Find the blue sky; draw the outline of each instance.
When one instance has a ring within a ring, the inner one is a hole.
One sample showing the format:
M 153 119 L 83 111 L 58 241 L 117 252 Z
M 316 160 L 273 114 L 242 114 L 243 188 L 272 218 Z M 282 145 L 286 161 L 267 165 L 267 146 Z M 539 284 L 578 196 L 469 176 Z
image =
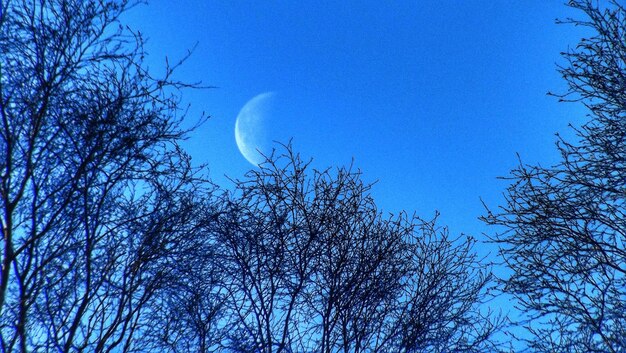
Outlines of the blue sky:
M 429 219 L 437 209 L 441 212 L 441 224 L 448 225 L 453 233 L 469 233 L 479 238 L 489 230 L 476 219 L 483 211 L 479 197 L 496 206 L 507 183 L 496 179 L 516 165 L 518 152 L 526 162 L 548 164 L 556 160 L 554 132 L 567 130 L 567 124 L 583 121 L 585 112 L 575 105 L 557 103 L 557 99 L 546 96 L 546 92 L 566 89 L 556 69 L 560 52 L 575 44 L 582 33 L 572 26 L 555 25 L 555 19 L 577 14 L 557 0 L 515 1 L 399 1 L 388 4 L 378 1 L 255 1 L 154 0 L 147 6 L 135 7 L 124 21 L 148 37 L 149 64 L 157 73 L 168 55 L 170 62 L 181 57 L 198 42 L 197 50 L 177 73 L 179 79 L 213 85 L 215 89 L 184 92 L 183 102 L 191 104 L 190 121 L 203 111 L 212 117 L 184 143 L 196 164 L 208 163 L 211 178 L 228 188 L 226 176 L 238 178 L 253 166 L 238 152 L 233 131 L 237 115 L 246 102 L 263 92 L 274 92 L 273 111 L 265 126 L 271 138 L 284 141 L 291 136 L 295 149 L 305 157 L 314 157 L 314 166 L 323 167 L 349 164 L 354 158 L 354 165 L 363 171 L 365 181 L 378 181 L 372 193 L 383 211 L 407 210 Z

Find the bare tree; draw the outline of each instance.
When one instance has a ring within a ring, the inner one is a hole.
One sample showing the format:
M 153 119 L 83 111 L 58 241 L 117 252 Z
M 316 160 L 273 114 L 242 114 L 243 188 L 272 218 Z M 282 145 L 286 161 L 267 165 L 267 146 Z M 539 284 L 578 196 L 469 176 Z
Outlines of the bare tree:
M 212 233 L 222 256 L 215 258 L 224 275 L 225 300 L 222 323 L 227 334 L 221 344 L 225 350 L 243 352 L 494 352 L 490 336 L 498 327 L 499 319 L 479 311 L 480 304 L 486 297 L 486 287 L 491 277 L 472 252 L 473 238 L 451 238 L 445 230 L 429 222 L 405 215 L 383 217 L 369 194 L 370 185 L 361 182 L 360 173 L 347 169 L 314 171 L 287 147 L 285 155 L 270 159 L 257 170 L 251 171 L 246 179 L 237 182 L 235 190 L 223 201 L 224 207 Z
M 188 236 L 197 227 L 193 212 L 203 203 L 189 159 L 175 143 L 186 133 L 179 127 L 182 117 L 175 90 L 185 85 L 170 80 L 174 67 L 167 67 L 164 78 L 154 79 L 142 66 L 143 53 L 141 36 L 117 24 L 119 16 L 133 4 L 126 1 L 86 0 L 0 0 L 0 218 L 2 222 L 2 238 L 0 242 L 0 352 L 132 351 L 150 348 L 148 342 L 135 339 L 146 335 L 155 325 L 147 320 L 160 291 L 172 281 L 176 250 L 191 246 Z
M 529 342 L 531 348 L 540 352 L 626 352 L 626 70 L 626 9 L 618 2 L 599 2 L 588 0 L 570 1 L 570 5 L 585 14 L 584 20 L 569 19 L 564 22 L 590 29 L 593 33 L 591 37 L 583 39 L 577 47 L 563 54 L 569 64 L 559 69 L 569 86 L 568 92 L 560 96 L 562 100 L 580 102 L 590 110 L 590 121 L 575 131 L 579 141 L 571 143 L 559 137 L 557 145 L 563 159 L 550 168 L 521 164 L 510 176 L 512 183 L 506 193 L 506 205 L 482 218 L 489 224 L 500 226 L 505 230 L 495 235 L 495 241 L 501 244 L 501 254 L 513 273 L 506 280 L 506 290 L 518 299 L 531 320 L 527 326 L 534 337 Z

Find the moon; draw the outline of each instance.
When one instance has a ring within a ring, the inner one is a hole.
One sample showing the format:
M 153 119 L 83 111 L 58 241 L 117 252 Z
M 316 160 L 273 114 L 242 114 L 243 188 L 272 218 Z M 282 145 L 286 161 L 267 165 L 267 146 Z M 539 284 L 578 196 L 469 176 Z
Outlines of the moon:
M 267 146 L 268 140 L 266 127 L 267 125 L 267 117 L 270 112 L 274 95 L 274 92 L 267 92 L 258 95 L 249 100 L 240 111 L 236 119 L 235 126 L 235 139 L 239 150 L 245 159 L 255 166 L 261 164 L 266 158 L 261 154 Z

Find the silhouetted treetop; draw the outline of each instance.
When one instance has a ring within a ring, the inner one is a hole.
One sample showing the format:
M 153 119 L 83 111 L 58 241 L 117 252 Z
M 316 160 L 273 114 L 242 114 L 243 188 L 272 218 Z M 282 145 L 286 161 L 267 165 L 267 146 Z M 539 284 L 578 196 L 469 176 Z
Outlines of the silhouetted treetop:
M 135 3 L 123 1 L 18 1 L 0 1 L 0 219 L 3 225 L 0 246 L 0 352 L 55 351 L 144 351 L 149 343 L 138 339 L 154 328 L 147 315 L 170 278 L 171 249 L 186 247 L 194 226 L 194 212 L 201 209 L 201 190 L 209 188 L 197 183 L 187 155 L 179 148 L 177 141 L 186 133 L 180 126 L 182 117 L 175 90 L 186 85 L 170 80 L 173 67 L 167 67 L 164 78 L 153 79 L 143 66 L 142 37 L 117 23 L 120 15 Z
M 590 109 L 589 121 L 575 130 L 578 141 L 572 142 L 559 138 L 557 145 L 562 157 L 560 162 L 550 168 L 522 164 L 511 172 L 511 184 L 505 193 L 506 203 L 496 211 L 490 212 L 483 219 L 489 224 L 500 226 L 503 230 L 494 237 L 501 246 L 501 255 L 513 272 L 506 280 L 506 290 L 517 298 L 530 319 L 528 328 L 534 337 L 528 341 L 531 348 L 539 352 L 623 352 L 626 348 L 626 309 L 624 302 L 626 290 L 626 123 L 626 10 L 619 2 L 571 1 L 570 6 L 580 10 L 585 19 L 568 19 L 567 23 L 589 27 L 594 34 L 582 40 L 577 47 L 564 53 L 569 65 L 559 68 L 570 89 L 560 97 L 566 100 L 580 101 Z
M 314 170 L 288 147 L 283 155 L 271 159 L 236 183 L 236 188 L 224 202 L 225 207 L 214 231 L 215 241 L 222 256 L 217 258 L 225 276 L 226 298 L 224 325 L 227 332 L 223 345 L 229 350 L 267 352 L 385 352 L 443 352 L 447 351 L 490 352 L 495 349 L 491 336 L 501 323 L 496 317 L 480 311 L 480 305 L 486 298 L 490 274 L 472 251 L 475 239 L 450 236 L 446 229 L 436 225 L 435 220 L 427 221 L 404 214 L 386 217 L 378 209 L 369 193 L 371 185 L 362 182 L 360 172 L 347 168 L 319 171 Z

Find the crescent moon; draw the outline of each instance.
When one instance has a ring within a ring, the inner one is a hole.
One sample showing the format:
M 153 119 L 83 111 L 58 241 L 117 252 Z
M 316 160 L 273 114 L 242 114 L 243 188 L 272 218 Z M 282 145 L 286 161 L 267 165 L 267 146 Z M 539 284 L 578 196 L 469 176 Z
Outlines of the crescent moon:
M 265 127 L 265 122 L 274 92 L 267 92 L 258 95 L 248 101 L 239 112 L 235 124 L 235 139 L 239 150 L 243 157 L 256 167 L 266 159 L 261 153 L 267 142 L 267 133 Z

